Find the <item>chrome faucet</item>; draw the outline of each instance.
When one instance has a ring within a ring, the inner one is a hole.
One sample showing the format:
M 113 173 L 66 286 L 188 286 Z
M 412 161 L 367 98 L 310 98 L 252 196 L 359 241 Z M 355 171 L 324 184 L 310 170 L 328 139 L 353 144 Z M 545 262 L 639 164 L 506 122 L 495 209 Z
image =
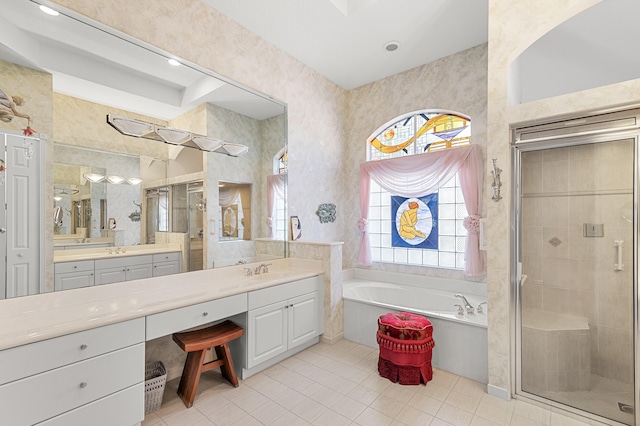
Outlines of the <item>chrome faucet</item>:
M 254 272 L 252 268 L 246 267 L 244 268 L 246 272 L 246 276 L 249 277 L 253 276 Z
M 458 293 L 454 295 L 456 296 L 455 297 L 461 298 L 468 314 L 473 314 L 474 312 L 474 308 L 469 302 L 464 295 Z
M 477 309 L 476 309 L 479 314 L 483 313 L 484 311 L 482 307 L 482 305 L 487 305 L 487 302 L 481 302 L 477 307 Z
M 259 275 L 261 273 L 268 273 L 268 266 L 272 265 L 270 264 L 261 264 L 257 266 L 256 265 L 254 272 L 255 275 Z

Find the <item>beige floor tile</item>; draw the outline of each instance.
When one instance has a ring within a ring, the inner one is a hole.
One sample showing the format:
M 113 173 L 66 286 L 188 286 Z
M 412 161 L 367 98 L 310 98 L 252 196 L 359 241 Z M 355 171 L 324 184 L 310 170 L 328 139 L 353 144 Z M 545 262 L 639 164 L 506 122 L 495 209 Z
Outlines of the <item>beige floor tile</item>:
M 179 379 L 167 383 L 162 408 L 146 416 L 142 426 L 207 426 L 238 425 L 242 426 L 265 425 L 289 426 L 304 425 L 335 425 L 454 426 L 582 426 L 593 424 L 559 410 L 520 400 L 505 401 L 486 394 L 486 385 L 434 368 L 434 378 L 425 386 L 404 386 L 380 377 L 377 371 L 378 350 L 343 340 L 332 346 L 322 342 L 241 382 L 239 388 L 234 388 L 215 370 L 202 375 L 193 408 L 187 409 L 176 394 Z M 594 400 L 593 404 L 605 402 Z
M 273 426 L 302 426 L 309 425 L 309 423 L 290 412 L 288 412 L 273 423 Z
M 407 405 L 407 401 L 401 401 L 390 397 L 385 394 L 382 394 L 368 406 L 394 419 L 403 409 Z
M 445 401 L 446 403 L 455 407 L 471 413 L 474 413 L 480 403 L 482 396 L 481 394 L 472 395 L 464 394 L 459 392 L 454 389 L 450 392 Z
M 391 424 L 393 420 L 392 418 L 371 408 L 367 408 L 354 420 L 354 424 L 355 423 L 362 426 L 386 426 Z
M 433 416 L 435 416 L 442 405 L 443 401 L 437 399 L 430 396 L 423 392 L 418 393 L 412 397 L 408 404 L 410 406 Z
M 475 412 L 476 417 L 480 417 L 502 426 L 509 426 L 510 422 L 511 422 L 512 412 L 499 407 L 495 405 L 490 404 L 482 400 L 477 408 Z
M 324 386 L 322 386 L 319 390 L 313 394 L 308 397 L 311 399 L 329 408 L 333 407 L 336 403 L 344 397 L 343 395 L 331 389 Z
M 433 421 L 434 417 L 431 415 L 410 406 L 406 406 L 395 418 L 399 423 L 409 426 L 418 426 L 429 425 Z
M 456 426 L 467 426 L 470 424 L 474 414 L 465 411 L 453 406 L 446 403 L 443 403 L 441 407 L 437 412 L 436 417 L 447 422 L 452 424 Z
M 321 416 L 328 408 L 321 404 L 307 397 L 305 397 L 303 401 L 302 401 L 290 410 L 294 414 L 306 421 L 311 423 Z
M 491 421 L 481 417 L 475 416 L 474 416 L 470 424 L 470 426 L 499 426 L 499 424 L 492 422 Z
M 290 411 L 286 410 L 286 409 L 273 401 L 269 400 L 264 404 L 253 411 L 249 413 L 249 414 L 261 423 L 265 425 L 270 425 Z
M 541 424 L 546 425 L 550 425 L 550 410 L 522 401 L 517 401 L 514 410 L 514 414 L 518 414 L 519 416 L 527 418 Z
M 368 407 L 348 397 L 344 397 L 336 403 L 331 409 L 335 411 L 343 416 L 349 418 L 350 420 L 354 420 Z
M 368 405 L 381 395 L 380 393 L 359 385 L 346 395 L 351 398 L 363 404 Z
M 313 425 L 318 426 L 346 426 L 351 424 L 352 422 L 351 420 L 331 410 L 326 410 L 322 415 L 313 422 Z

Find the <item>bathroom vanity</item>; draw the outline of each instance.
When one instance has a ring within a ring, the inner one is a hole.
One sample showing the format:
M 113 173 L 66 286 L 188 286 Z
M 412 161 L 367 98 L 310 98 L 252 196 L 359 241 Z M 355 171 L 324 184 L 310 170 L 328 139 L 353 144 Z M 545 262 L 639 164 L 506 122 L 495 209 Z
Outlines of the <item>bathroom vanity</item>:
M 179 244 L 150 244 L 137 246 L 84 249 L 55 252 L 54 257 L 55 270 L 54 281 L 54 290 L 58 291 L 119 282 L 135 280 L 179 273 L 182 269 L 181 264 L 182 253 Z
M 320 262 L 291 259 L 271 261 L 270 272 L 247 277 L 244 269 L 259 266 L 255 264 L 194 272 L 180 276 L 182 283 L 176 283 L 175 277 L 164 276 L 34 296 L 0 301 L 0 386 L 0 410 L 3 419 L 14 425 L 83 425 L 139 424 L 144 418 L 144 399 L 145 342 L 180 331 L 230 318 L 245 328 L 245 334 L 231 349 L 236 367 L 245 377 L 318 342 L 323 330 L 323 278 Z

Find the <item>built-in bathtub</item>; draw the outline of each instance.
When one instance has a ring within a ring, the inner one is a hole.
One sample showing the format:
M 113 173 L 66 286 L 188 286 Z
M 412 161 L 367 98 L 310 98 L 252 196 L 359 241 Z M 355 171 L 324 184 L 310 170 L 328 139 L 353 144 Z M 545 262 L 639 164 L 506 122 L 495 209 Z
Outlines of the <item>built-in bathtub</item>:
M 433 324 L 433 336 L 435 343 L 432 362 L 433 366 L 484 383 L 488 381 L 487 311 L 485 304 L 483 314 L 458 314 L 455 304 L 461 304 L 461 300 L 453 295 L 462 293 L 474 307 L 486 300 L 486 284 L 482 283 L 377 271 L 357 269 L 345 271 L 343 278 L 344 320 L 344 335 L 346 339 L 377 348 L 376 335 L 378 317 L 386 313 L 397 311 L 408 311 L 426 316 Z

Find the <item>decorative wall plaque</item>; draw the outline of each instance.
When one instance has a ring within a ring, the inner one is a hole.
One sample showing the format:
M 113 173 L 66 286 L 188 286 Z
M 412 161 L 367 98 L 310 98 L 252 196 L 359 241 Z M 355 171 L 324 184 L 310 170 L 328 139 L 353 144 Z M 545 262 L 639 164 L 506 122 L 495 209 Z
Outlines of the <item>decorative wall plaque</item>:
M 319 217 L 321 223 L 335 222 L 336 217 L 336 208 L 335 204 L 325 203 L 320 205 L 316 213 Z

